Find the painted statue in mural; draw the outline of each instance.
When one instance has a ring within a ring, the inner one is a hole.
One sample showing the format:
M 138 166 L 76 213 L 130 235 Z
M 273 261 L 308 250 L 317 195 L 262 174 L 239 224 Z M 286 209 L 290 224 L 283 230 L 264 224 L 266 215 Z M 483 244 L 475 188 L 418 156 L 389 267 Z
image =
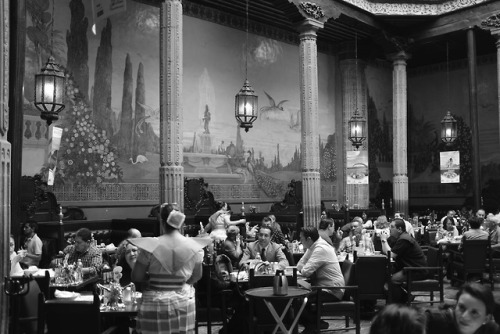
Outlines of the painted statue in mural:
M 202 121 L 203 119 L 204 127 L 204 134 L 210 134 L 209 125 L 211 118 L 211 113 L 210 113 L 208 105 L 206 105 L 204 115 Z

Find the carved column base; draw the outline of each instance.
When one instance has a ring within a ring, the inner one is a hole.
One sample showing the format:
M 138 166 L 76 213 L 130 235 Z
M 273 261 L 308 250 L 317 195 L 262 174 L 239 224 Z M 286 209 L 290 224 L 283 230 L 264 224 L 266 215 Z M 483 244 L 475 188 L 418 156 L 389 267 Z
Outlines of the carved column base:
M 408 217 L 410 213 L 408 212 L 409 208 L 409 204 L 408 177 L 405 175 L 393 175 L 393 190 L 394 198 L 393 203 L 395 212 L 398 211 L 404 213 Z
M 318 226 L 321 214 L 321 195 L 320 176 L 320 172 L 303 172 L 302 175 L 303 209 L 304 226 Z
M 164 166 L 160 168 L 160 202 L 163 203 L 167 202 L 170 203 L 177 203 L 181 210 L 184 206 L 184 168 L 181 166 Z

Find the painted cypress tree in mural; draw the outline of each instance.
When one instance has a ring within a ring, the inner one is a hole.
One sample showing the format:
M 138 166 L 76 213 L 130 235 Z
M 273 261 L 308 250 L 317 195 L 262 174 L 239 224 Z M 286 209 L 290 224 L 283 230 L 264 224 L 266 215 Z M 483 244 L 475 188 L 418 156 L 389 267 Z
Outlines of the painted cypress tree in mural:
M 144 104 L 145 106 L 145 95 L 144 72 L 144 67 L 141 61 L 138 68 L 136 88 L 135 95 L 135 119 L 133 129 L 133 148 L 131 157 L 133 158 L 133 162 L 137 160 L 138 155 L 145 155 L 147 147 L 146 137 L 146 133 L 144 127 L 144 123 L 146 118 Z
M 133 94 L 133 82 L 132 65 L 129 54 L 127 52 L 125 63 L 124 78 L 123 89 L 122 106 L 120 124 L 120 128 L 113 138 L 113 142 L 118 149 L 118 153 L 120 157 L 129 159 L 133 158 L 131 148 L 132 140 L 133 114 L 132 104 Z
M 336 161 L 335 138 L 335 133 L 327 136 L 327 142 L 323 148 L 322 144 L 320 139 L 320 176 L 322 180 L 332 181 L 336 180 Z
M 81 0 L 71 0 L 69 5 L 71 13 L 70 30 L 66 32 L 67 54 L 67 70 L 72 74 L 73 78 L 78 84 L 80 92 L 88 101 L 89 70 L 88 65 L 88 42 L 86 34 L 88 26 L 88 20 L 85 16 L 85 8 Z
M 107 136 L 111 137 L 115 132 L 112 126 L 112 121 L 113 115 L 111 107 L 112 68 L 113 70 L 112 59 L 112 47 L 111 40 L 112 30 L 111 21 L 108 19 L 105 26 L 101 32 L 100 44 L 97 51 L 96 62 L 94 77 L 93 100 L 93 112 L 94 120 L 102 129 L 106 131 Z

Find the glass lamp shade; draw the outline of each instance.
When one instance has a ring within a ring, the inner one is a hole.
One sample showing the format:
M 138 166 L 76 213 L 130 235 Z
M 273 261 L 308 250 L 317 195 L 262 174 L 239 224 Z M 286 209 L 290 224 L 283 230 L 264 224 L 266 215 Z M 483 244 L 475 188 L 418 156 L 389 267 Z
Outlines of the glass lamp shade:
M 348 123 L 348 138 L 356 148 L 359 148 L 366 139 L 366 121 L 364 117 L 360 116 L 357 108 L 355 112 L 351 118 Z
M 48 126 L 54 121 L 59 119 L 58 115 L 65 107 L 64 103 L 65 85 L 65 77 L 58 65 L 54 62 L 54 58 L 51 56 L 40 74 L 35 75 L 35 99 L 34 103 L 37 109 L 41 111 L 41 118 L 47 122 Z
M 246 80 L 243 86 L 235 97 L 235 117 L 240 127 L 245 129 L 246 132 L 248 132 L 249 128 L 253 127 L 252 123 L 257 119 L 258 113 L 258 98 L 255 94 L 253 89 L 250 85 L 248 80 Z
M 450 112 L 449 110 L 441 122 L 441 140 L 448 145 L 450 145 L 454 142 L 457 137 L 457 122 L 453 117 Z

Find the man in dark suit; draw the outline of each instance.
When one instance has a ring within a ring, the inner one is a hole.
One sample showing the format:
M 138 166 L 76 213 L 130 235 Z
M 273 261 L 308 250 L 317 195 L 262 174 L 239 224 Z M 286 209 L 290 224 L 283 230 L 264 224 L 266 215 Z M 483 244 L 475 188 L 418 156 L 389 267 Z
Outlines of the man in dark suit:
M 248 264 L 249 260 L 255 259 L 260 257 L 262 261 L 274 262 L 278 262 L 281 269 L 286 269 L 284 268 L 290 264 L 282 250 L 282 246 L 278 244 L 271 241 L 271 234 L 272 232 L 269 226 L 263 226 L 259 229 L 258 236 L 258 240 L 254 242 L 249 243 L 244 251 L 243 255 L 240 261 L 240 266 L 244 266 Z

